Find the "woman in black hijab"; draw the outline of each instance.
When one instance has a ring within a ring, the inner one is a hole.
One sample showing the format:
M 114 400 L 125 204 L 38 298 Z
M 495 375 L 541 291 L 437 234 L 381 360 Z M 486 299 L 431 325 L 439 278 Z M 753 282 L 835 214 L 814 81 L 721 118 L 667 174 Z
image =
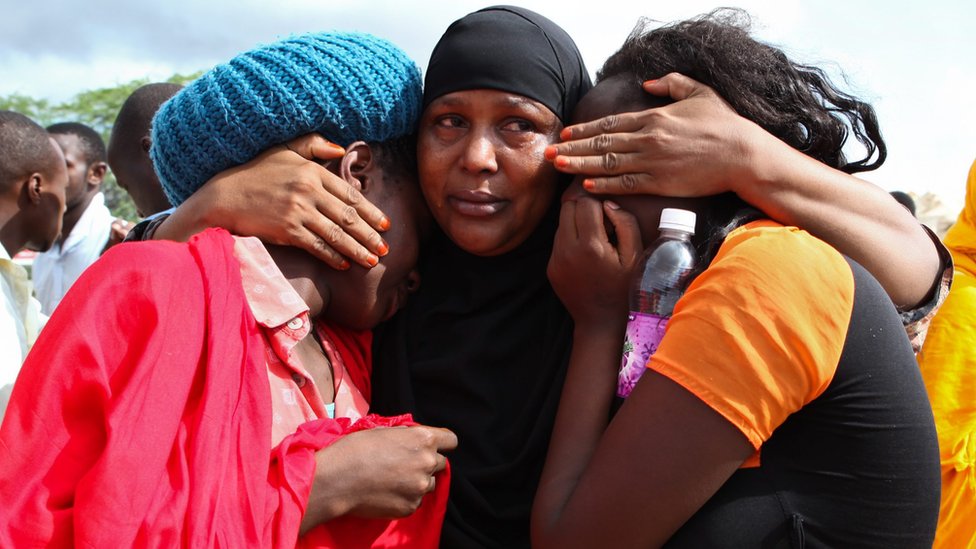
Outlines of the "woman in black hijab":
M 558 195 L 568 181 L 543 160 L 544 149 L 555 141 L 580 98 L 590 89 L 590 79 L 575 44 L 563 30 L 539 14 L 515 7 L 492 7 L 470 14 L 451 25 L 433 51 L 425 81 L 424 109 L 417 138 L 421 185 L 439 229 L 422 254 L 420 269 L 423 284 L 402 312 L 375 334 L 373 408 L 380 413 L 412 412 L 420 423 L 449 427 L 462 442 L 450 456 L 452 474 L 451 496 L 441 542 L 446 547 L 519 547 L 528 545 L 528 517 L 552 428 L 567 363 L 572 323 L 545 276 L 557 221 Z

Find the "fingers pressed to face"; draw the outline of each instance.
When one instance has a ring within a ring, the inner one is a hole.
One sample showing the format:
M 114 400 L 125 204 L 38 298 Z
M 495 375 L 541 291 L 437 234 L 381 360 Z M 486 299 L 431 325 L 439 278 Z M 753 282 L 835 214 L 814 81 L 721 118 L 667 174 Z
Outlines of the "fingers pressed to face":
M 695 80 L 679 73 L 670 73 L 658 80 L 645 82 L 643 86 L 644 90 L 655 95 L 662 96 L 669 96 L 673 99 L 678 100 L 683 100 L 700 91 L 708 88 Z
M 645 194 L 668 195 L 674 194 L 664 192 L 656 178 L 652 174 L 642 173 L 629 173 L 618 176 L 610 177 L 596 177 L 584 179 L 582 186 L 588 192 L 594 194 Z

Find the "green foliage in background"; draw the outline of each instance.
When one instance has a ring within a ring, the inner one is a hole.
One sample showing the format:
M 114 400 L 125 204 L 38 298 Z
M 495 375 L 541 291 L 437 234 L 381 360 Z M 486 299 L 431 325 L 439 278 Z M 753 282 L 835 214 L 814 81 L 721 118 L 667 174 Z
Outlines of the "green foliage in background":
M 126 98 L 136 89 L 151 82 L 147 79 L 139 79 L 113 87 L 86 91 L 78 94 L 64 103 L 52 104 L 44 99 L 38 99 L 18 94 L 0 97 L 0 110 L 12 110 L 26 115 L 44 127 L 61 122 L 79 122 L 87 125 L 99 132 L 107 144 L 115 118 Z M 117 185 L 114 175 L 109 171 L 102 185 L 102 191 L 105 195 L 107 205 L 114 215 L 133 221 L 138 219 L 135 208 L 127 193 Z M 186 84 L 198 77 L 201 73 L 186 75 L 174 75 L 165 81 L 171 83 Z

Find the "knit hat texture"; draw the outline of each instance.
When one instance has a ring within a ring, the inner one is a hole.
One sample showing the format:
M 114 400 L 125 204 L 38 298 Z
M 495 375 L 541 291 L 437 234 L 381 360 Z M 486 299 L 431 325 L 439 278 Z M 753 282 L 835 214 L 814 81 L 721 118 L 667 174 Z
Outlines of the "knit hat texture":
M 296 36 L 248 51 L 204 74 L 162 105 L 152 121 L 150 157 L 169 201 L 177 206 L 217 173 L 248 161 L 270 147 L 314 131 L 344 147 L 357 140 L 380 142 L 414 133 L 421 108 L 422 90 L 420 71 L 401 49 L 389 42 L 365 33 L 330 32 Z

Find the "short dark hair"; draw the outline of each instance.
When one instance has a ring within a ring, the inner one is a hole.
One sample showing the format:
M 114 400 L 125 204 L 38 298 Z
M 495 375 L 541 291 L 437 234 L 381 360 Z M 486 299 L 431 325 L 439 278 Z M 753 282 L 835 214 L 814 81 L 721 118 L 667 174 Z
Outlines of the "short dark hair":
M 632 75 L 639 81 L 662 77 L 671 72 L 679 72 L 715 89 L 737 112 L 796 149 L 832 167 L 851 173 L 876 169 L 884 162 L 887 153 L 875 112 L 871 106 L 839 90 L 820 68 L 800 64 L 791 60 L 778 48 L 759 42 L 750 36 L 751 19 L 743 10 L 723 8 L 691 19 L 648 30 L 648 20 L 642 20 L 617 52 L 608 59 L 597 75 L 600 80 L 619 75 Z M 866 151 L 866 157 L 849 163 L 841 151 L 851 131 Z
M 55 135 L 73 135 L 77 136 L 82 146 L 86 164 L 90 165 L 96 162 L 106 162 L 106 148 L 103 139 L 95 130 L 88 126 L 77 122 L 65 122 L 51 125 L 47 129 L 48 133 Z
M 22 114 L 5 110 L 0 112 L 0 188 L 6 189 L 15 181 L 32 173 L 48 173 L 52 164 L 58 160 L 48 133 L 41 126 Z
M 115 120 L 109 141 L 108 149 L 115 150 L 129 151 L 136 148 L 142 136 L 148 136 L 152 118 L 158 110 L 161 104 L 177 93 L 183 86 L 173 83 L 150 83 L 137 88 L 123 103 Z

